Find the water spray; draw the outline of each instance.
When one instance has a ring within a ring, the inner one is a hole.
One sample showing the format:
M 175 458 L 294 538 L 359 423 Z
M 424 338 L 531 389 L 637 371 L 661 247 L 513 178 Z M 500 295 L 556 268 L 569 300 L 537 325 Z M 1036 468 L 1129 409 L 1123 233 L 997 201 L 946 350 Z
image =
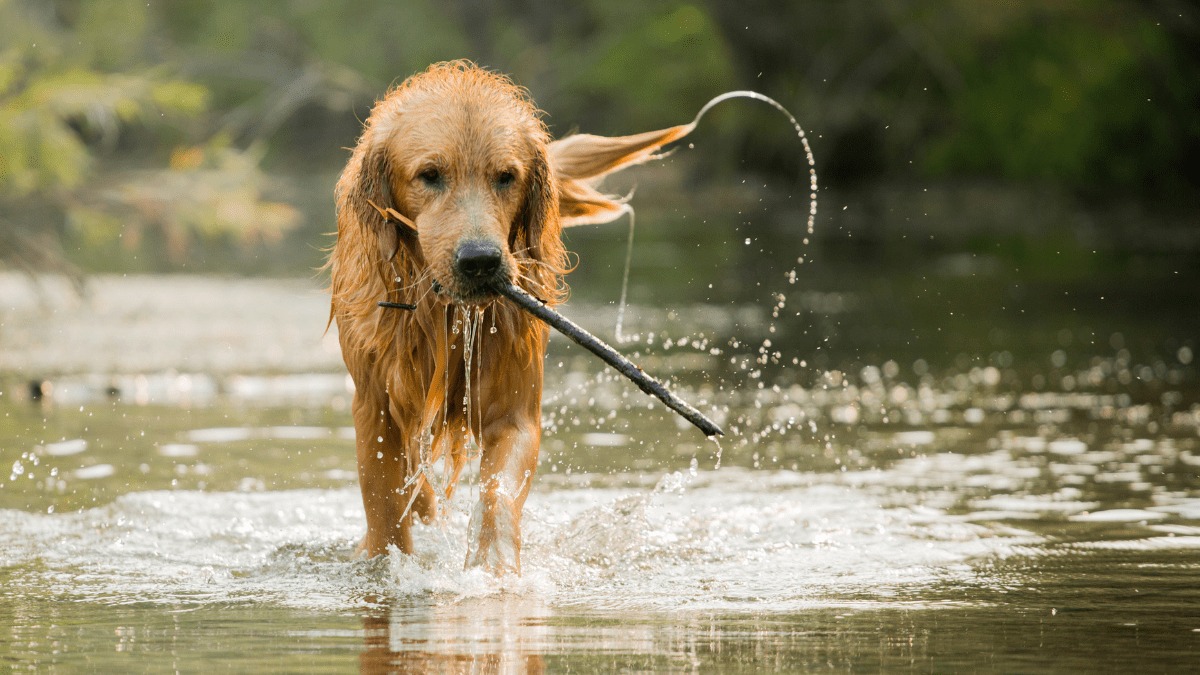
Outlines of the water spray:
M 807 223 L 807 234 L 812 235 L 814 231 L 817 203 L 818 184 L 814 156 L 806 134 L 796 119 L 782 104 L 763 94 L 748 90 L 735 90 L 716 96 L 703 106 L 691 123 L 680 127 L 681 131 L 671 142 L 677 141 L 693 131 L 707 112 L 721 102 L 736 98 L 747 98 L 767 103 L 785 115 L 796 131 L 804 149 L 809 169 L 810 202 Z M 625 262 L 615 332 L 617 342 L 627 342 L 623 331 L 624 316 L 627 302 L 627 291 L 632 259 L 634 230 L 635 226 L 633 209 L 627 204 L 623 204 L 623 211 L 629 215 L 629 230 Z M 667 152 L 658 156 L 663 157 L 671 153 Z M 805 237 L 804 244 L 809 242 Z

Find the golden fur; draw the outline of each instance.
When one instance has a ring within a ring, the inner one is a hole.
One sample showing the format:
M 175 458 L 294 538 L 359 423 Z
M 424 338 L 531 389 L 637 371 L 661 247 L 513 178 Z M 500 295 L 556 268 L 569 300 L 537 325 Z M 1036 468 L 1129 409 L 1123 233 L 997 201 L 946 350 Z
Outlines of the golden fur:
M 436 516 L 439 497 L 448 497 L 468 461 L 468 434 L 481 448 L 481 499 L 472 516 L 467 566 L 480 565 L 494 572 L 520 571 L 520 513 L 537 465 L 543 361 L 548 332 L 546 326 L 469 280 L 455 263 L 464 242 L 485 242 L 501 251 L 500 275 L 554 305 L 566 298 L 567 257 L 560 234 L 564 226 L 612 221 L 627 209 L 621 201 L 600 194 L 594 186 L 605 174 L 653 157 L 656 149 L 690 131 L 690 125 L 616 139 L 579 134 L 553 143 L 526 93 L 506 78 L 462 61 L 438 64 L 402 83 L 376 104 L 336 188 L 338 239 L 330 256 L 332 320 L 337 322 L 344 360 L 356 387 L 353 405 L 359 474 L 368 526 L 360 551 L 371 556 L 385 553 L 389 544 L 410 553 L 413 513 L 428 521 Z M 441 457 L 449 468 L 444 490 L 437 485 L 427 467 Z M 414 311 L 378 307 L 380 300 L 416 304 Z M 381 215 L 393 208 L 413 229 Z M 462 355 L 472 346 L 470 369 Z M 464 339 L 469 331 L 476 333 L 473 345 Z

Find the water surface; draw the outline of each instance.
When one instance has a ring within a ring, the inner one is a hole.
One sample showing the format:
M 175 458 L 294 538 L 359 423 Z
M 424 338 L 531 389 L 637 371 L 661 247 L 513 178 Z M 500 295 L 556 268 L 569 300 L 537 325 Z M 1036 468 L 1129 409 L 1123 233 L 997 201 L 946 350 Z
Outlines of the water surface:
M 478 476 L 469 475 L 440 523 L 415 528 L 416 554 L 355 561 L 350 556 L 364 529 L 348 407 L 352 387 L 339 364 L 335 334 L 321 335 L 328 307 L 315 282 L 178 277 L 100 278 L 83 300 L 46 281 L 38 293 L 23 277 L 0 275 L 7 306 L 0 308 L 0 576 L 0 653 L 12 669 L 186 671 L 542 672 L 547 671 L 1115 672 L 1188 670 L 1200 645 L 1200 423 L 1190 326 L 1165 320 L 1131 333 L 1128 315 L 1085 314 L 996 336 L 994 322 L 953 338 L 870 334 L 887 306 L 869 280 L 765 303 L 725 298 L 629 310 L 637 340 L 620 348 L 723 424 L 729 433 L 719 449 L 565 340 L 553 340 L 548 361 L 541 465 L 524 517 L 524 576 L 497 579 L 463 567 L 468 512 Z M 564 310 L 610 340 L 615 307 L 582 297 Z M 956 280 L 935 292 L 966 293 Z M 955 297 L 970 312 L 992 311 Z

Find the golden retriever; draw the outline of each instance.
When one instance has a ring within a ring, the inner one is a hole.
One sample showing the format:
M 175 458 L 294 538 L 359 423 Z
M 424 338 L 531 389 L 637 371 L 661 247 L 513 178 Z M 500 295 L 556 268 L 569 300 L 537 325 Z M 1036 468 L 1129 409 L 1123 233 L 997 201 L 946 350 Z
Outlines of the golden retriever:
M 461 61 L 437 64 L 403 82 L 374 107 L 336 187 L 338 237 L 329 260 L 332 302 L 331 319 L 337 323 L 343 357 L 356 388 L 353 403 L 359 477 L 368 528 L 358 552 L 370 556 L 386 553 L 389 544 L 406 553 L 412 552 L 411 522 L 414 514 L 428 522 L 436 517 L 439 500 L 449 497 L 469 458 L 470 438 L 480 447 L 480 498 L 471 515 L 466 567 L 481 566 L 494 573 L 520 572 L 521 512 L 536 468 L 540 441 L 543 362 L 549 329 L 492 292 L 491 283 L 506 279 L 553 305 L 566 297 L 567 256 L 560 236 L 564 226 L 612 221 L 628 209 L 622 201 L 599 193 L 595 184 L 608 173 L 654 157 L 658 148 L 690 132 L 692 124 L 617 139 L 580 134 L 552 142 L 537 110 L 524 91 L 502 76 Z M 442 457 L 448 470 L 440 481 L 429 468 Z M 415 305 L 412 311 L 380 307 L 380 300 Z

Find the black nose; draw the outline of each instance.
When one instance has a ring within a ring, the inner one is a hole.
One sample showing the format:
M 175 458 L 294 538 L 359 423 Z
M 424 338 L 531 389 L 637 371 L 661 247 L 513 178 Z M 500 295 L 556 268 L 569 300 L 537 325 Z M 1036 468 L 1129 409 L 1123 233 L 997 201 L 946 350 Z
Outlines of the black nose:
M 499 271 L 502 260 L 501 250 L 493 244 L 484 242 L 469 241 L 460 246 L 457 253 L 456 263 L 459 273 L 468 278 L 475 279 L 484 278 L 495 275 Z

